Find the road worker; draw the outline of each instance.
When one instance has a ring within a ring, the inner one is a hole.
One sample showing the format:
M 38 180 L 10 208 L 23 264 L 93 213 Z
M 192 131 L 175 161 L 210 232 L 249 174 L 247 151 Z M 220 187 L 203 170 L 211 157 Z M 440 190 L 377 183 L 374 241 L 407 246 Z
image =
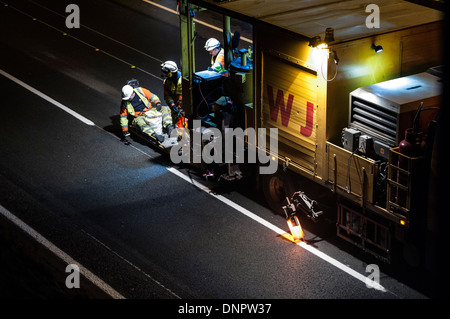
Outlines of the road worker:
M 167 104 L 170 108 L 172 112 L 172 118 L 177 127 L 181 128 L 185 127 L 186 123 L 183 111 L 182 104 L 182 79 L 181 74 L 176 63 L 172 61 L 165 61 L 161 66 L 161 70 L 166 78 L 165 78 L 163 83 L 164 93 L 164 99 Z
M 211 66 L 207 69 L 213 71 L 214 71 L 223 75 L 224 76 L 228 76 L 228 72 L 225 68 L 225 57 L 224 50 L 221 46 L 220 42 L 217 39 L 213 38 L 209 38 L 205 44 L 205 48 L 209 53 L 212 56 L 211 61 Z
M 127 83 L 122 89 L 122 101 L 120 111 L 120 122 L 124 138 L 130 135 L 128 128 L 129 118 L 132 118 L 132 125 L 139 127 L 142 132 L 156 139 L 160 142 L 164 142 L 163 128 L 170 137 L 170 135 L 173 129 L 173 124 L 171 116 L 171 112 L 168 106 L 162 106 L 161 102 L 157 95 L 154 94 L 147 89 L 139 86 L 134 87 Z
M 172 61 L 165 61 L 161 66 L 161 70 L 165 77 L 163 84 L 164 88 L 164 99 L 167 104 L 172 110 L 181 109 L 182 101 L 182 83 L 181 72 L 179 71 L 176 63 Z

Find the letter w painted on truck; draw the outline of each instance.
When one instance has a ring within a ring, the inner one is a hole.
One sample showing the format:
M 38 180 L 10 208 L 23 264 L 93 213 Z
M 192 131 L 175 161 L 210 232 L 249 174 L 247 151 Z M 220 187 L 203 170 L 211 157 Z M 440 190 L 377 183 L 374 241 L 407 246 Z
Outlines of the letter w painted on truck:
M 286 127 L 288 127 L 289 122 L 291 114 L 292 106 L 294 102 L 294 97 L 292 94 L 288 94 L 287 103 L 285 103 L 284 92 L 278 88 L 276 99 L 274 100 L 273 87 L 267 84 L 267 91 L 268 101 L 270 109 L 270 117 L 272 121 L 276 122 L 278 118 L 278 114 L 281 113 L 281 124 Z M 314 105 L 310 102 L 306 102 L 306 122 L 305 126 L 300 126 L 300 132 L 303 136 L 307 137 L 311 136 L 313 130 L 314 110 Z

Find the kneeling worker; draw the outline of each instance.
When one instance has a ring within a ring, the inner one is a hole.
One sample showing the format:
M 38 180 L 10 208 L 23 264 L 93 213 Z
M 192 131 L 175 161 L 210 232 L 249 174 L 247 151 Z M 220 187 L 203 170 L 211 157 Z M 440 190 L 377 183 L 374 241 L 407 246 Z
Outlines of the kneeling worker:
M 138 87 L 134 88 L 128 84 L 122 87 L 122 101 L 120 111 L 120 122 L 124 138 L 130 135 L 128 128 L 128 117 L 133 118 L 132 125 L 138 126 L 142 132 L 156 139 L 162 143 L 164 141 L 164 137 L 160 131 L 148 119 L 161 117 L 162 126 L 170 137 L 173 127 L 170 108 L 166 106 L 162 106 L 160 100 L 157 95 L 153 94 L 149 90 L 142 87 Z

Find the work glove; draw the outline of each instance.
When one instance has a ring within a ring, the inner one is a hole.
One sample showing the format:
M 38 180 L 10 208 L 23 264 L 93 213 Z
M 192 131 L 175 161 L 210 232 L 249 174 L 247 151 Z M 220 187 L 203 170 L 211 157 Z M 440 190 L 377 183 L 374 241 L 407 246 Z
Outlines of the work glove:
M 123 131 L 122 134 L 123 138 L 122 136 L 121 142 L 122 142 L 126 145 L 130 145 L 131 143 L 128 139 L 128 138 L 130 135 L 129 131 Z
M 156 106 L 156 110 L 160 112 L 162 108 L 162 107 L 161 103 L 157 103 Z

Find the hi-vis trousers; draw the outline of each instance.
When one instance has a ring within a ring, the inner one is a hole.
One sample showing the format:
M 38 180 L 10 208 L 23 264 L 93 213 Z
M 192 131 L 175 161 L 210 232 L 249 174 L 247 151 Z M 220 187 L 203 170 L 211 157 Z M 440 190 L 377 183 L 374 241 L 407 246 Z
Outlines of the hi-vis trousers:
M 142 132 L 146 134 L 151 135 L 154 133 L 161 135 L 162 134 L 161 129 L 161 125 L 164 129 L 170 124 L 172 124 L 172 120 L 170 108 L 167 106 L 162 106 L 161 111 L 157 111 L 155 107 L 145 113 L 140 115 L 132 120 L 132 125 L 139 127 Z M 160 119 L 161 122 L 157 123 L 153 123 L 149 118 Z

